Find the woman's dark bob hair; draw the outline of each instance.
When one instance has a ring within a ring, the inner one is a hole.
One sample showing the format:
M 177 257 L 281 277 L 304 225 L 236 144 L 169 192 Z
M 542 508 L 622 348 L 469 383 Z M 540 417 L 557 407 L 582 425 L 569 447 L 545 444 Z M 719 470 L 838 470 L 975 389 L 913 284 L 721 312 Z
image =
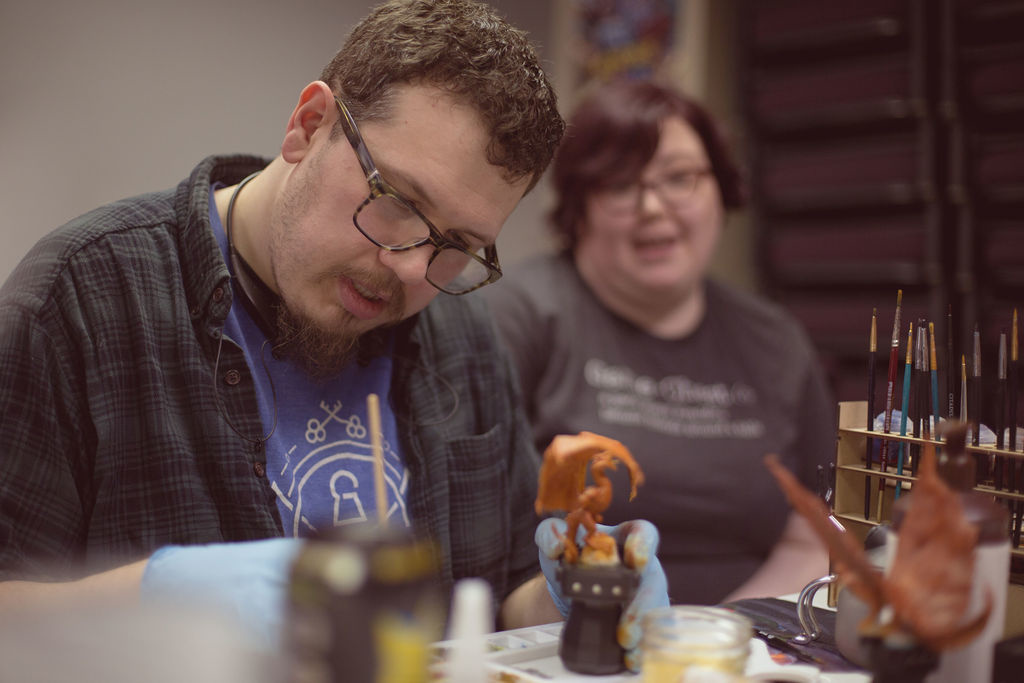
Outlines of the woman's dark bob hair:
M 670 88 L 646 80 L 621 80 L 602 85 L 585 97 L 575 109 L 553 163 L 553 185 L 557 196 L 556 205 L 550 215 L 553 229 L 568 250 L 574 249 L 584 217 L 587 195 L 608 187 L 636 180 L 655 153 L 659 140 L 661 122 L 675 116 L 680 117 L 692 127 L 702 141 L 726 209 L 744 205 L 744 193 L 740 173 L 717 125 L 704 108 L 695 101 Z

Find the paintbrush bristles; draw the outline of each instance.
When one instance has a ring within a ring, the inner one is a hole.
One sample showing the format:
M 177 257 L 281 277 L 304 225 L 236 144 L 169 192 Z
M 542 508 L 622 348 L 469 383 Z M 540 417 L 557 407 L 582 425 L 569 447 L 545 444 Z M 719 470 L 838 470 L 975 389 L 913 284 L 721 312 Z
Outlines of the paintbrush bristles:
M 973 339 L 971 376 L 976 378 L 981 376 L 981 350 L 980 331 L 977 323 L 974 328 Z
M 912 351 L 914 347 L 914 325 L 912 321 L 908 325 L 907 348 L 905 358 L 906 364 L 910 365 L 913 361 Z
M 1007 336 L 1004 330 L 1000 335 L 999 340 L 998 361 L 997 378 L 1004 381 L 1007 377 Z
M 1013 312 L 1011 336 L 1011 343 L 1010 360 L 1015 362 L 1018 361 L 1018 310 L 1015 308 Z
M 935 340 L 934 323 L 929 321 L 928 325 L 930 353 L 930 370 L 937 370 L 937 358 Z
M 900 320 L 901 316 L 902 290 L 898 290 L 897 301 L 895 312 L 894 323 L 892 337 L 892 347 L 899 347 Z

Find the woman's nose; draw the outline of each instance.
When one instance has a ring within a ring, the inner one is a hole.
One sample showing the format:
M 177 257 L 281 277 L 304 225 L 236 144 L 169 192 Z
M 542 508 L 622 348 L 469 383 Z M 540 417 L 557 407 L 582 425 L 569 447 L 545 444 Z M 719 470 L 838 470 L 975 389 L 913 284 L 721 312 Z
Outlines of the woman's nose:
M 642 184 L 639 189 L 640 194 L 639 199 L 639 206 L 641 214 L 646 215 L 657 214 L 666 210 L 667 206 L 663 197 L 657 190 L 655 186 L 648 184 Z

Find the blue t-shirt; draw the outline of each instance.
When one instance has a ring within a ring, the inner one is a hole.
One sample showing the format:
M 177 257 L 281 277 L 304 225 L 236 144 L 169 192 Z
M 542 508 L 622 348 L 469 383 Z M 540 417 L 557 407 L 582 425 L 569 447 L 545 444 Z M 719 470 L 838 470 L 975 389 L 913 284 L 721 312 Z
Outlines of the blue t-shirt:
M 395 417 L 388 401 L 392 370 L 391 353 L 382 354 L 365 366 L 352 362 L 338 376 L 325 380 L 314 380 L 287 359 L 274 359 L 268 339 L 241 302 L 242 293 L 237 290 L 224 329 L 224 335 L 242 347 L 255 384 L 264 429 L 275 429 L 266 444 L 267 475 L 276 494 L 285 535 L 308 537 L 335 527 L 377 519 L 372 449 L 366 400 L 370 392 L 380 396 L 383 458 L 388 524 L 409 527 L 410 521 L 406 503 L 410 479 L 399 449 Z M 227 239 L 214 202 L 213 187 L 210 196 L 210 220 L 226 261 L 229 261 Z

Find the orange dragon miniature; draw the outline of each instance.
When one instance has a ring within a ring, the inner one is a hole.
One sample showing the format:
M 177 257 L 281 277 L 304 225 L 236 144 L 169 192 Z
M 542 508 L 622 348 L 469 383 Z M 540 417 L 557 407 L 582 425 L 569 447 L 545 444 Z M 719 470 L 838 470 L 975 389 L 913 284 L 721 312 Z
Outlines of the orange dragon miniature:
M 841 579 L 870 609 L 860 627 L 863 634 L 883 637 L 892 632 L 904 632 L 935 652 L 963 645 L 977 636 L 984 627 L 992 607 L 991 594 L 981 613 L 965 621 L 973 571 L 977 530 L 966 520 L 958 496 L 941 479 L 936 470 L 934 445 L 927 443 L 919 470 L 919 478 L 913 489 L 913 505 L 909 506 L 902 527 L 895 557 L 888 573 L 884 575 L 867 561 L 863 550 L 850 534 L 838 530 L 828 520 L 829 512 L 822 500 L 809 491 L 771 454 L 764 460 L 795 510 L 805 518 L 828 547 Z M 884 606 L 891 615 L 881 619 Z
M 625 446 L 616 440 L 593 433 L 584 431 L 576 435 L 557 435 L 545 451 L 539 479 L 539 491 L 535 503 L 535 509 L 538 515 L 546 511 L 567 511 L 564 558 L 567 563 L 575 564 L 579 556 L 575 540 L 578 527 L 582 525 L 586 531 L 583 548 L 589 548 L 598 563 L 614 562 L 617 557 L 614 539 L 596 529 L 596 524 L 602 522 L 602 514 L 612 502 L 612 487 L 606 471 L 617 469 L 617 462 L 625 464 L 629 472 L 631 487 L 629 501 L 635 497 L 637 487 L 645 481 L 642 471 Z M 589 463 L 594 485 L 586 486 L 586 470 Z

